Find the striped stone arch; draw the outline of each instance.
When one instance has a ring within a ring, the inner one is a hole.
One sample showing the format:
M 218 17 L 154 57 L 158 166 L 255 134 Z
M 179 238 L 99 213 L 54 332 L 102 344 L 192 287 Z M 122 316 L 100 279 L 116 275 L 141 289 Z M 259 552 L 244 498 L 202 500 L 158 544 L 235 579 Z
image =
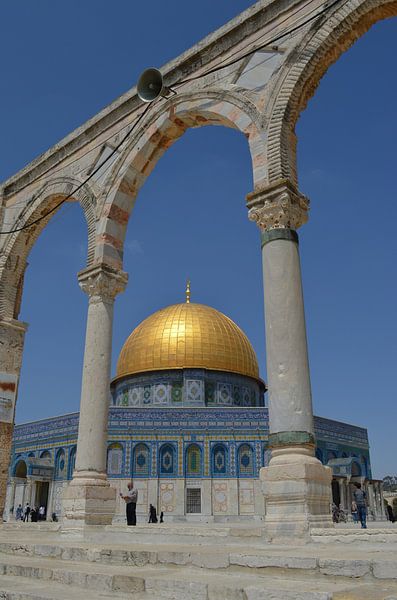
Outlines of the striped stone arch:
M 10 319 L 18 317 L 19 307 L 22 293 L 23 281 L 27 258 L 33 246 L 40 234 L 57 211 L 54 211 L 35 225 L 26 229 L 8 235 L 1 254 L 0 271 L 0 318 Z M 68 196 L 81 182 L 69 177 L 62 177 L 46 182 L 35 194 L 31 201 L 26 204 L 13 224 L 12 228 L 18 228 L 34 221 L 50 211 L 63 198 Z M 87 183 L 83 188 L 76 193 L 73 199 L 81 205 L 86 220 L 88 232 L 88 244 L 87 263 L 88 267 L 93 263 L 95 248 L 96 206 L 96 197 Z
M 338 3 L 331 12 L 327 12 L 320 20 L 316 22 L 294 50 L 291 58 L 280 71 L 273 85 L 272 94 L 273 102 L 266 113 L 268 122 L 268 143 L 267 154 L 269 183 L 288 178 L 296 187 L 297 181 L 295 126 L 300 114 L 305 108 L 308 102 L 313 95 L 322 77 L 328 69 L 344 52 L 374 24 L 379 21 L 397 15 L 397 0 L 350 0 L 346 2 Z
M 180 94 L 167 101 L 159 101 L 158 107 L 149 111 L 114 166 L 105 185 L 101 215 L 97 230 L 95 262 L 107 264 L 115 268 L 121 268 L 123 260 L 123 247 L 127 224 L 139 190 L 159 159 L 172 144 L 185 133 L 186 129 L 210 125 L 220 125 L 239 130 L 247 139 L 252 160 L 254 187 L 260 188 L 265 182 L 267 175 L 265 160 L 265 134 L 262 125 L 262 118 L 255 107 L 249 100 L 231 92 L 219 91 L 201 91 L 188 94 Z

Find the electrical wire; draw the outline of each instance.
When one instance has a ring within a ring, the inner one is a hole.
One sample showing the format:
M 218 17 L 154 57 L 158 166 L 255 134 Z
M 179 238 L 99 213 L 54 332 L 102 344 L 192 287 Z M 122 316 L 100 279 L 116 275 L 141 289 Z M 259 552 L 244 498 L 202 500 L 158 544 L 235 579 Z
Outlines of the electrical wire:
M 79 190 L 83 188 L 86 184 L 114 155 L 136 127 L 146 114 L 152 105 L 149 103 L 145 109 L 134 123 L 131 128 L 107 157 L 86 177 L 86 179 L 64 198 L 58 203 L 43 215 L 33 221 L 32 222 L 8 231 L 4 231 L 0 232 L 1 235 L 10 234 L 18 232 L 31 227 L 47 217 L 55 211 L 69 199 L 73 197 Z
M 264 43 L 258 46 L 246 53 L 239 56 L 228 63 L 219 65 L 205 72 L 173 84 L 173 87 L 175 87 L 191 82 L 233 65 L 245 58 L 250 56 L 259 50 L 273 45 L 287 35 L 290 35 L 331 9 L 342 0 L 334 0 L 334 1 L 298 25 L 287 31 L 278 35 Z M 278 23 L 277 27 L 279 27 Z
M 328 11 L 342 0 L 335 0 L 319 11 L 291 29 L 278 35 L 258 46 L 246 53 L 238 56 L 227 63 L 223 64 L 229 57 L 216 66 L 201 74 L 175 83 L 172 87 L 178 87 L 187 83 L 192 82 L 235 64 L 248 57 L 254 54 L 259 50 L 273 45 L 286 36 L 294 33 Z M 151 106 L 149 103 L 148 105 L 135 122 L 131 128 L 107 158 L 90 173 L 88 177 L 69 194 L 45 214 L 30 223 L 14 229 L 0 232 L 0 235 L 12 234 L 31 227 L 44 219 L 55 211 L 63 204 L 72 197 L 110 160 L 146 114 Z M 113 134 L 96 146 L 92 148 L 85 154 L 71 161 L 66 166 L 72 164 L 104 143 L 116 135 L 126 127 L 127 125 L 118 130 L 120 131 Z M 30 202 L 26 204 L 26 208 L 33 202 L 37 200 L 39 196 L 35 196 Z M 279 28 L 283 21 L 272 28 Z M 66 167 L 64 166 L 58 170 L 61 171 Z M 261 64 L 271 58 L 266 58 Z M 313 1 L 312 0 L 303 7 L 303 8 Z M 264 35 L 257 38 L 261 39 Z M 249 45 L 253 45 L 251 41 Z M 289 15 L 288 19 L 292 18 Z M 299 10 L 302 10 L 301 6 Z

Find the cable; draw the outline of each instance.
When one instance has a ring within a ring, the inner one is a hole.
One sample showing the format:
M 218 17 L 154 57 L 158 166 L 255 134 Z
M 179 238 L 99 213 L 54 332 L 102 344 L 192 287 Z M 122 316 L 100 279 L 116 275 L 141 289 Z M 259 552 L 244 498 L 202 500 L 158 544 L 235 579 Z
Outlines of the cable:
M 239 56 L 225 64 L 222 63 L 206 72 L 173 84 L 175 86 L 180 86 L 206 76 L 233 65 L 250 56 L 263 48 L 271 46 L 284 37 L 292 34 L 315 19 L 328 11 L 342 0 L 335 0 L 327 5 L 321 10 L 301 23 L 289 30 L 256 47 L 248 52 Z M 47 217 L 56 210 L 77 192 L 101 169 L 104 164 L 110 160 L 141 120 L 145 116 L 151 105 L 149 103 L 147 107 L 140 115 L 131 128 L 107 158 L 91 172 L 89 176 L 74 190 L 60 202 L 42 216 L 30 223 L 20 227 L 7 231 L 0 232 L 0 235 L 11 234 L 31 227 Z M 107 140 L 105 139 L 97 146 L 89 150 L 86 154 L 92 151 L 97 147 L 103 145 Z M 83 158 L 80 156 L 66 165 L 67 167 L 74 162 Z M 28 206 L 40 196 L 36 197 L 25 206 Z M 279 22 L 273 29 L 280 26 Z M 117 134 L 112 134 L 108 139 Z M 260 39 L 265 36 L 261 36 L 257 39 Z M 58 170 L 62 170 L 66 167 L 64 167 Z M 119 130 L 122 131 L 124 127 Z M 265 59 L 264 62 L 269 59 Z
M 106 163 L 110 160 L 129 136 L 146 114 L 152 105 L 149 103 L 145 109 L 134 123 L 131 128 L 113 150 L 109 156 L 105 159 L 92 171 L 88 177 L 63 199 L 43 215 L 30 223 L 14 229 L 0 232 L 0 235 L 10 234 L 18 232 L 31 227 L 46 218 L 56 210 L 69 199 L 75 195 L 103 166 Z
M 328 11 L 342 0 L 334 0 L 333 2 L 325 7 L 314 15 L 295 27 L 288 31 L 280 34 L 272 39 L 256 47 L 250 51 L 232 60 L 228 63 L 219 65 L 211 69 L 206 72 L 190 78 L 181 81 L 173 85 L 174 87 L 188 83 L 211 74 L 221 69 L 223 69 L 233 65 L 245 58 L 266 47 L 273 45 L 282 38 L 293 33 Z

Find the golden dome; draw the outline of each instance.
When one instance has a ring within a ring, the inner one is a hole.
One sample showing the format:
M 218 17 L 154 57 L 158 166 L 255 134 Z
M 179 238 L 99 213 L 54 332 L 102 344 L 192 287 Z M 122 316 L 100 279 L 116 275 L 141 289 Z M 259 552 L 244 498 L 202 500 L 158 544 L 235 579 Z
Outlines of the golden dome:
M 256 355 L 247 337 L 237 325 L 229 318 L 215 309 L 205 305 L 188 302 L 169 306 L 158 311 L 147 318 L 130 334 L 123 347 L 118 359 L 116 379 L 129 375 L 150 371 L 186 368 L 198 368 L 236 373 L 259 379 L 259 373 Z

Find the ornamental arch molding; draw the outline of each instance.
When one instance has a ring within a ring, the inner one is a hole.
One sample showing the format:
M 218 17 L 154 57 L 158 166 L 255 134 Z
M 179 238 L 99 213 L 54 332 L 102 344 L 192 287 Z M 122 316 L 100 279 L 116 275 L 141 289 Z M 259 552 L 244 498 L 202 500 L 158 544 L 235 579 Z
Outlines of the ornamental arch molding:
M 265 111 L 265 117 L 268 124 L 268 142 L 267 153 L 268 175 L 270 184 L 283 179 L 288 179 L 297 187 L 296 145 L 295 127 L 301 112 L 305 109 L 308 102 L 314 94 L 321 79 L 331 65 L 350 47 L 377 22 L 397 15 L 397 0 L 349 0 L 341 5 L 337 5 L 332 12 L 325 15 L 317 21 L 291 53 L 279 73 L 275 74 L 272 84 L 271 96 L 272 100 Z
M 160 158 L 188 129 L 211 125 L 225 126 L 241 132 L 247 139 L 252 162 L 254 186 L 259 188 L 264 185 L 267 175 L 265 160 L 265 137 L 261 116 L 254 104 L 239 95 L 219 90 L 220 91 L 203 91 L 193 94 L 180 94 L 159 106 L 156 112 L 150 113 L 117 161 L 107 180 L 102 198 L 103 203 L 97 231 L 95 263 L 106 263 L 115 268 L 121 268 L 123 257 L 122 252 L 128 221 L 140 189 Z
M 14 218 L 13 228 L 23 227 L 45 215 L 37 224 L 22 230 L 8 235 L 3 246 L 0 259 L 0 318 L 11 319 L 18 317 L 23 287 L 23 281 L 29 253 L 41 233 L 59 209 L 52 210 L 62 199 L 68 196 L 81 183 L 71 178 L 62 177 L 46 182 Z M 96 198 L 89 185 L 85 184 L 70 200 L 79 203 L 86 219 L 88 240 L 87 263 L 88 267 L 93 262 L 95 247 L 96 208 Z

